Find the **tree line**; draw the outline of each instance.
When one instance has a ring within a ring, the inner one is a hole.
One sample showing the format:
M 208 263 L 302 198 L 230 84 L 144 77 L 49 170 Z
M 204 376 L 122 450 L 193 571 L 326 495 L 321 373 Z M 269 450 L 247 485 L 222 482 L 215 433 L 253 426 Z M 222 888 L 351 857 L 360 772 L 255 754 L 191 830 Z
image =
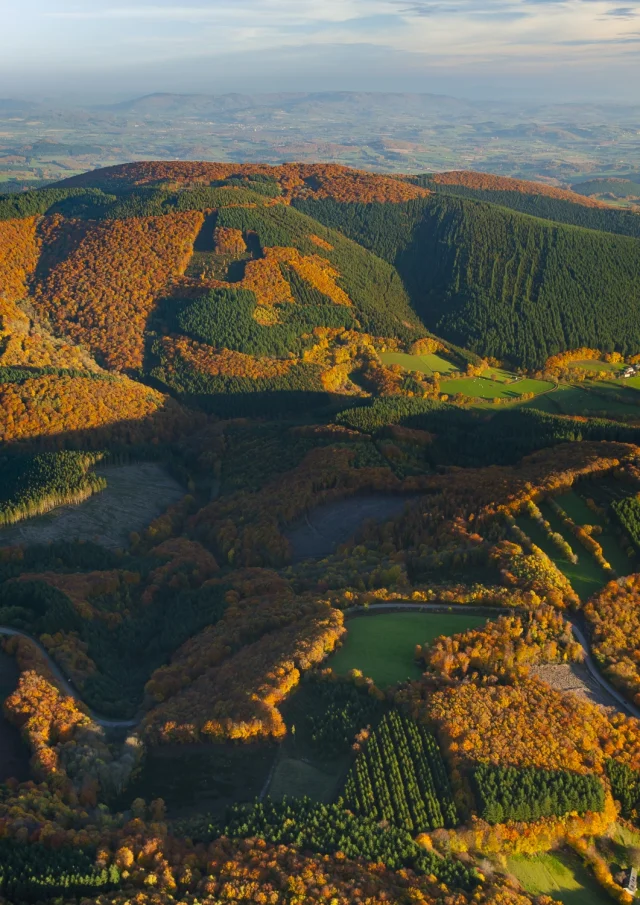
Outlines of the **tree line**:
M 398 424 L 404 427 L 435 433 L 434 443 L 425 448 L 425 456 L 434 465 L 484 466 L 513 464 L 534 451 L 560 444 L 586 440 L 607 440 L 636 443 L 640 440 L 640 428 L 598 419 L 573 420 L 534 409 L 518 409 L 499 411 L 487 418 L 486 412 L 478 412 L 430 399 L 399 397 L 389 397 L 360 403 L 339 413 L 335 419 L 338 424 L 367 433 L 382 435 L 388 425 Z
M 53 849 L 38 843 L 23 844 L 6 838 L 0 840 L 0 893 L 16 905 L 24 903 L 35 903 L 52 898 L 77 899 L 82 896 L 94 896 L 118 887 L 120 880 L 120 873 L 116 867 L 100 868 L 95 865 L 95 852 L 69 847 Z
M 531 192 L 481 188 L 450 184 L 441 184 L 429 177 L 417 177 L 415 183 L 438 193 L 487 202 L 542 219 L 589 229 L 640 238 L 640 216 L 634 211 L 603 207 L 591 207 L 569 200 Z

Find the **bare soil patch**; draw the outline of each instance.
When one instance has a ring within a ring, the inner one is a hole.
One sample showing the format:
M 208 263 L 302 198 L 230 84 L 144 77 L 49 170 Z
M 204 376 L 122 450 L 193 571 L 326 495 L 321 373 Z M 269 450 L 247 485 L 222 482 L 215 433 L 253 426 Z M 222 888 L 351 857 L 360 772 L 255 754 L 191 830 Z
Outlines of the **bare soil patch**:
M 308 559 L 319 559 L 331 554 L 342 544 L 349 540 L 366 520 L 384 521 L 400 514 L 404 508 L 414 497 L 395 495 L 370 494 L 349 498 L 321 505 L 289 526 L 285 533 L 291 544 L 293 552 L 293 563 Z
M 606 692 L 593 678 L 584 664 L 561 664 L 559 665 L 541 665 L 532 669 L 532 672 L 560 692 L 571 692 L 596 704 L 621 710 L 617 701 Z
M 130 465 L 97 467 L 95 472 L 107 479 L 107 489 L 79 504 L 60 506 L 45 515 L 25 520 L 0 531 L 0 546 L 44 544 L 62 540 L 79 540 L 92 541 L 114 550 L 128 545 L 131 532 L 139 532 L 185 494 L 185 489 L 159 464 L 152 461 Z

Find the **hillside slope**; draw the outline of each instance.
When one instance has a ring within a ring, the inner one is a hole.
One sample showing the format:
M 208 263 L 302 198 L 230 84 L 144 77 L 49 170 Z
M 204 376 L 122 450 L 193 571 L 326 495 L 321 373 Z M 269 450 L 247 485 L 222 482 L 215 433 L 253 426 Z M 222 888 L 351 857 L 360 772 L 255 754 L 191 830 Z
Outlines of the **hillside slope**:
M 173 161 L 150 161 L 116 166 L 76 176 L 58 183 L 59 188 L 94 188 L 118 193 L 146 186 L 170 186 L 178 188 L 213 185 L 218 182 L 250 180 L 277 185 L 284 198 L 305 197 L 329 197 L 339 200 L 385 201 L 396 202 L 426 195 L 428 191 L 424 188 L 387 175 L 371 173 L 331 164 L 306 165 L 293 163 L 276 166 L 249 164 Z
M 327 225 L 340 230 L 395 265 L 406 286 L 415 309 L 429 329 L 476 352 L 510 360 L 528 367 L 538 367 L 554 352 L 585 346 L 628 352 L 640 351 L 640 241 L 631 237 L 573 227 L 536 218 L 489 203 L 441 194 L 396 205 L 374 204 L 341 204 L 329 199 L 294 201 L 294 205 Z
M 101 366 L 153 381 L 201 401 L 275 392 L 293 401 L 299 393 L 369 393 L 392 378 L 368 373 L 380 350 L 406 351 L 429 331 L 473 352 L 536 369 L 556 352 L 585 346 L 631 354 L 640 351 L 640 243 L 634 235 L 640 217 L 552 187 L 478 174 L 456 173 L 402 180 L 333 166 L 288 164 L 278 167 L 190 162 L 147 162 L 109 168 L 69 179 L 53 188 L 0 198 L 0 264 L 5 293 L 14 303 L 24 299 L 55 340 L 81 344 Z
M 401 199 L 426 193 L 397 180 L 333 168 L 238 168 L 214 164 L 190 165 L 145 164 L 86 174 L 71 185 L 0 198 L 0 286 L 4 286 L 0 328 L 6 338 L 0 352 L 0 365 L 61 368 L 125 373 L 211 411 L 244 413 L 271 406 L 288 409 L 327 402 L 329 394 L 368 395 L 384 378 L 384 371 L 369 373 L 380 364 L 376 348 L 406 349 L 427 334 L 394 267 L 356 243 L 290 207 L 287 192 L 310 193 L 315 197 Z
M 561 223 L 636 237 L 640 237 L 640 214 L 634 211 L 618 209 L 576 191 L 568 191 L 544 184 L 474 172 L 451 172 L 413 177 L 410 181 L 433 192 L 494 203 L 520 212 Z

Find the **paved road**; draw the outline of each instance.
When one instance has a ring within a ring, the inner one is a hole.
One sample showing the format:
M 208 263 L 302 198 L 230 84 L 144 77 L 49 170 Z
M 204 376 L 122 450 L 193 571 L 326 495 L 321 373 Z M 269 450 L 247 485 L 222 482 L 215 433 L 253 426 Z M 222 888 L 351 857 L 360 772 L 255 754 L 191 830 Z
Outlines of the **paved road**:
M 24 637 L 33 643 L 44 657 L 59 686 L 64 693 L 78 700 L 88 711 L 89 715 L 94 722 L 106 728 L 117 728 L 134 727 L 140 722 L 140 717 L 130 720 L 116 720 L 104 718 L 87 706 L 82 700 L 79 693 L 65 676 L 44 647 L 39 641 L 25 632 L 10 627 L 0 626 L 0 635 Z
M 448 612 L 463 612 L 492 615 L 497 612 L 502 613 L 527 612 L 519 609 L 503 607 L 479 607 L 462 604 L 453 604 L 449 605 L 432 603 L 415 604 L 407 603 L 385 603 L 355 608 L 344 612 L 351 614 L 363 613 L 371 611 L 394 610 L 402 610 Z M 568 614 L 574 636 L 583 649 L 585 655 L 584 664 L 594 680 L 618 706 L 619 711 L 640 719 L 640 709 L 628 700 L 601 674 L 591 653 L 587 639 L 582 630 Z
M 415 603 L 389 602 L 345 610 L 345 615 L 363 614 L 375 611 L 454 612 L 492 616 L 525 611 L 506 607 L 485 607 L 461 604 Z M 106 728 L 133 728 L 140 722 L 141 716 L 128 720 L 116 720 L 104 718 L 84 704 L 78 692 L 64 675 L 41 643 L 27 633 L 10 627 L 0 626 L 0 635 L 25 637 L 33 643 L 43 655 L 63 691 L 83 704 L 93 721 Z M 617 703 L 619 711 L 640 719 L 640 709 L 623 697 L 608 680 L 602 676 L 591 654 L 587 640 L 582 630 L 575 622 L 571 621 L 574 636 L 583 649 L 585 656 L 584 663 L 593 679 L 609 697 Z

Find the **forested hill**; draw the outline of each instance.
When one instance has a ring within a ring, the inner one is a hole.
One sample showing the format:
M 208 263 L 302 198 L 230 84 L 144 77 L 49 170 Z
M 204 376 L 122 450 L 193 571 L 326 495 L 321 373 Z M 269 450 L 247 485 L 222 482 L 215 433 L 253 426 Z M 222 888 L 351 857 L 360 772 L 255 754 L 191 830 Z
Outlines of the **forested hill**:
M 222 183 L 240 186 L 248 180 L 253 182 L 270 183 L 277 188 L 277 193 L 286 199 L 296 197 L 330 197 L 343 201 L 385 201 L 396 202 L 426 195 L 428 190 L 402 179 L 383 174 L 371 173 L 332 164 L 284 164 L 279 166 L 185 161 L 148 161 L 115 166 L 75 176 L 58 183 L 59 188 L 91 188 L 117 193 L 150 188 L 170 188 L 177 189 L 212 186 Z
M 101 367 L 166 384 L 175 392 L 225 405 L 227 396 L 267 391 L 295 400 L 298 393 L 359 392 L 362 364 L 377 359 L 369 347 L 385 339 L 408 348 L 427 331 L 472 352 L 535 369 L 556 352 L 583 347 L 634 354 L 640 351 L 640 215 L 548 186 L 469 173 L 399 178 L 329 165 L 244 165 L 201 162 L 141 162 L 85 173 L 50 188 L 0 197 L 0 290 L 11 303 L 25 301 L 58 342 L 68 338 L 83 346 Z M 44 364 L 67 367 L 58 354 Z
M 584 346 L 628 352 L 640 350 L 640 240 L 626 236 L 561 224 L 520 213 L 495 204 L 441 194 L 434 195 L 400 204 L 342 204 L 329 199 L 293 200 L 294 205 L 325 224 L 339 230 L 395 265 L 407 288 L 414 308 L 428 328 L 449 340 L 481 353 L 532 367 L 540 366 L 551 353 Z
M 640 237 L 640 213 L 615 208 L 586 196 L 538 183 L 495 176 L 482 173 L 453 172 L 433 175 L 428 174 L 409 178 L 412 183 L 434 192 L 490 202 L 524 213 L 561 223 L 636 237 Z
M 143 408 L 151 419 L 167 400 L 160 394 L 144 395 L 143 383 L 208 412 L 242 414 L 303 410 L 332 403 L 336 394 L 361 395 L 374 391 L 389 376 L 379 363 L 378 348 L 408 349 L 426 333 L 393 266 L 354 242 L 289 206 L 287 193 L 302 192 L 321 197 L 365 197 L 382 200 L 424 197 L 426 193 L 395 179 L 321 167 L 317 173 L 287 167 L 235 172 L 227 165 L 177 165 L 171 182 L 172 166 L 145 164 L 87 175 L 77 184 L 0 197 L 0 370 L 6 369 L 4 408 L 18 407 L 20 426 L 7 414 L 6 436 L 11 440 L 31 438 L 35 431 L 30 399 L 38 393 L 55 399 L 55 413 L 46 419 L 51 432 L 81 428 L 78 400 L 92 395 L 101 411 L 123 419 Z M 162 182 L 143 183 L 150 173 Z

